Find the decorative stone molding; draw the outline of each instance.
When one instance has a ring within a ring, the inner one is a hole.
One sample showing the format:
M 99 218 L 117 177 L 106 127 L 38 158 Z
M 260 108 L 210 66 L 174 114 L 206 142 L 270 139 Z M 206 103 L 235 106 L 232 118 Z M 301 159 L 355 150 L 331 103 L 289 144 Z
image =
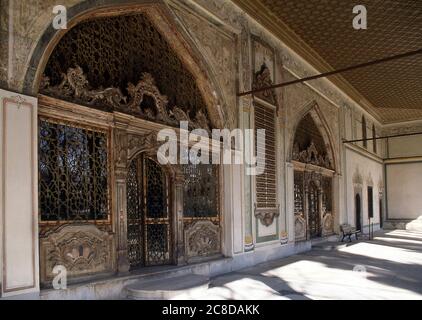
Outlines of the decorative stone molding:
M 52 280 L 55 275 L 52 271 L 55 266 L 60 265 L 66 267 L 68 278 L 76 278 L 89 275 L 114 271 L 114 256 L 115 248 L 112 234 L 100 230 L 94 225 L 89 225 L 73 224 L 71 225 L 65 225 L 54 231 L 53 230 L 40 239 L 41 282 L 45 284 Z
M 303 215 L 297 214 L 299 215 L 295 215 L 295 222 L 294 220 L 295 228 L 295 241 L 299 241 L 306 240 L 306 220 L 301 216 Z
M 149 133 L 141 135 L 132 134 L 128 135 L 128 139 L 127 152 L 128 159 L 132 159 L 135 155 L 141 151 L 155 151 L 160 145 L 157 140 L 155 132 L 149 132 Z
M 56 86 L 51 86 L 49 78 L 44 76 L 42 80 L 40 90 L 44 93 L 55 97 L 82 103 L 91 106 L 99 107 L 111 111 L 116 111 L 126 113 L 148 120 L 162 123 L 173 126 L 178 126 L 181 121 L 187 121 L 192 129 L 200 128 L 210 132 L 210 123 L 204 110 L 193 111 L 191 110 L 184 110 L 176 105 L 169 109 L 167 96 L 161 94 L 151 74 L 142 72 L 140 80 L 136 85 L 129 83 L 127 88 L 128 96 L 124 96 L 120 89 L 113 87 L 96 89 L 92 89 L 81 67 L 77 66 L 74 68 L 69 68 L 63 76 L 62 82 Z M 152 98 L 155 105 L 144 104 L 146 97 Z M 191 118 L 190 114 L 194 114 L 194 119 Z
M 260 70 L 259 71 L 255 73 L 252 86 L 252 89 L 255 90 L 267 87 L 268 87 L 274 84 L 271 78 L 271 72 L 269 68 L 267 67 L 265 63 L 263 63 Z M 275 93 L 274 89 L 265 89 L 267 90 L 257 92 L 254 94 L 258 97 L 274 105 L 277 105 L 277 97 Z
M 208 256 L 214 254 L 220 254 L 220 227 L 209 221 L 204 220 L 200 220 L 192 224 L 189 228 L 185 229 L 185 252 L 188 259 L 194 257 Z
M 255 206 L 255 210 L 254 214 L 257 219 L 265 226 L 267 227 L 271 225 L 274 221 L 275 218 L 279 216 L 279 208 L 256 208 Z
M 126 168 L 127 164 L 127 153 L 128 145 L 127 132 L 125 131 L 116 129 L 114 132 L 115 157 L 115 163 L 116 167 L 121 168 Z

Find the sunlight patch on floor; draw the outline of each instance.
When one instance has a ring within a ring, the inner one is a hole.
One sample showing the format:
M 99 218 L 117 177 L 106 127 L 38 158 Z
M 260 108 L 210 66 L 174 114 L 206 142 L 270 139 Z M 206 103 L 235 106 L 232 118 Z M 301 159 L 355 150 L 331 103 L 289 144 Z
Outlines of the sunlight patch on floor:
M 400 236 L 411 238 L 420 239 L 422 240 L 422 232 L 415 231 L 399 230 L 395 230 L 391 231 L 385 232 L 385 235 Z
M 373 243 L 361 242 L 348 247 L 339 249 L 340 252 L 345 252 L 350 254 L 354 254 L 370 258 L 377 259 L 381 259 L 392 262 L 406 264 L 414 264 L 415 262 L 422 265 L 422 254 L 418 254 L 414 252 L 409 252 L 409 250 L 402 248 L 397 248 L 386 245 L 374 244 Z
M 395 243 L 399 243 L 406 244 L 406 243 L 411 244 L 416 244 L 421 245 L 421 251 L 422 249 L 422 239 L 420 240 L 416 240 L 404 239 L 388 237 L 374 237 L 374 240 L 379 240 L 387 242 Z

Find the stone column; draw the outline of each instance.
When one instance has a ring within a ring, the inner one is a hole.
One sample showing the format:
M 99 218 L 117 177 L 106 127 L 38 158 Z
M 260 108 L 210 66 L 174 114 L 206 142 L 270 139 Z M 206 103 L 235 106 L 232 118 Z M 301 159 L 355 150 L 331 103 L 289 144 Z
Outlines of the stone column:
M 323 206 L 322 201 L 323 197 L 322 178 L 320 178 L 320 180 L 318 188 L 318 209 L 320 218 L 319 223 L 319 227 L 321 234 L 322 237 L 323 235 Z
M 114 141 L 115 159 L 115 208 L 117 232 L 117 267 L 118 273 L 128 273 L 130 266 L 128 259 L 127 244 L 127 190 L 126 186 L 127 172 L 127 148 L 128 144 L 127 137 L 127 132 L 119 129 L 115 129 Z
M 242 167 L 244 168 L 242 190 L 243 201 L 242 205 L 243 219 L 244 223 L 243 228 L 243 250 L 245 252 L 254 250 L 254 234 L 253 230 L 254 220 L 253 209 L 254 211 L 253 200 L 253 181 L 252 176 L 247 173 L 251 166 L 246 164 Z M 244 20 L 240 39 L 241 64 L 240 81 L 240 85 L 243 91 L 251 90 L 252 82 L 251 47 L 251 42 L 249 28 L 246 20 Z M 253 128 L 252 123 L 252 100 L 250 96 L 245 96 L 238 99 L 239 109 L 239 120 L 240 128 L 244 130 Z M 245 137 L 244 149 L 245 161 L 247 157 L 252 158 L 254 147 L 253 141 L 251 141 Z
M 346 207 L 345 205 L 341 206 L 341 200 L 347 201 L 346 195 L 345 197 L 344 190 L 342 180 L 342 176 L 338 174 L 335 174 L 332 179 L 332 203 L 333 225 L 333 229 L 334 233 L 339 234 L 340 232 L 340 225 L 342 221 L 347 221 L 347 211 L 340 209 Z M 354 198 L 354 195 L 351 196 Z
M 288 234 L 288 238 L 289 242 L 295 242 L 295 227 L 294 204 L 294 167 L 292 163 L 286 163 L 286 186 L 285 190 L 286 194 L 286 230 Z
M 304 171 L 304 182 L 305 180 L 304 187 L 304 218 L 306 222 L 306 240 L 310 240 L 309 220 L 309 198 L 308 196 L 309 192 L 310 176 L 310 172 Z
M 176 248 L 176 261 L 177 265 L 182 265 L 186 264 L 185 250 L 184 235 L 183 207 L 184 180 L 184 176 L 182 172 L 177 172 L 174 179 L 174 202 L 173 204 L 175 216 L 175 222 L 176 220 L 175 227 L 176 231 L 175 235 L 176 243 L 175 250 Z

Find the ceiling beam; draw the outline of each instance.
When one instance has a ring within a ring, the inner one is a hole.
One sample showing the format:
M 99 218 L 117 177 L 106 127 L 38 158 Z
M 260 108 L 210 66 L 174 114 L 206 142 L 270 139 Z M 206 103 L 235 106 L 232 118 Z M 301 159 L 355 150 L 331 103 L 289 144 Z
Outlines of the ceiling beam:
M 422 132 L 415 132 L 413 133 L 407 133 L 392 135 L 368 138 L 364 139 L 345 140 L 342 141 L 343 144 L 351 143 L 367 141 L 376 140 L 387 139 L 400 137 L 413 136 L 418 135 L 422 135 Z

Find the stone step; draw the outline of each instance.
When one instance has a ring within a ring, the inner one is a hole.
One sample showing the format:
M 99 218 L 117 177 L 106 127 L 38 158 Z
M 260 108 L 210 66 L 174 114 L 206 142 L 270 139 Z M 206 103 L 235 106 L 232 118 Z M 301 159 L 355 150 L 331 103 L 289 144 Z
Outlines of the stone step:
M 408 222 L 407 220 L 386 220 L 383 225 L 383 229 L 386 230 L 405 230 Z
M 128 299 L 137 300 L 163 300 L 175 298 L 180 295 L 200 294 L 207 290 L 210 282 L 208 277 L 195 274 L 188 274 L 169 278 L 148 280 L 140 280 L 126 287 L 127 297 Z

